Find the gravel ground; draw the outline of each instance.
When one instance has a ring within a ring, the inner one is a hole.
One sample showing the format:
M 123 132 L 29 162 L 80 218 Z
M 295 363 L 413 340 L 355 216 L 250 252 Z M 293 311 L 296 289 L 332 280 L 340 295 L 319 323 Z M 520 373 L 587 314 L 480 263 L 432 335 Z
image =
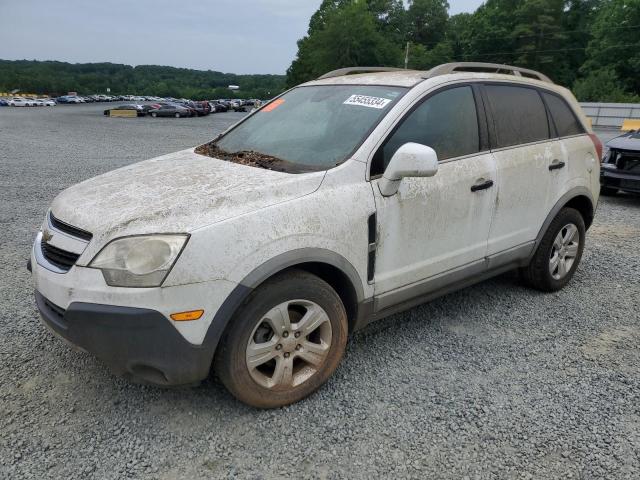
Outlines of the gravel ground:
M 506 275 L 378 322 L 351 338 L 343 364 L 325 387 L 302 403 L 274 411 L 257 411 L 235 401 L 215 379 L 191 389 L 161 389 L 131 384 L 114 377 L 89 354 L 78 353 L 56 339 L 39 322 L 25 265 L 34 235 L 53 196 L 70 184 L 126 164 L 203 142 L 242 115 L 230 113 L 196 119 L 110 119 L 101 116 L 101 104 L 37 109 L 0 109 L 0 222 L 3 233 L 0 239 L 0 339 L 0 478 L 84 478 L 107 479 L 140 478 L 365 478 L 389 476 L 423 478 L 638 478 L 640 474 L 640 281 L 640 197 L 602 198 L 580 268 L 571 284 L 559 293 L 543 294 L 524 288 L 513 275 Z

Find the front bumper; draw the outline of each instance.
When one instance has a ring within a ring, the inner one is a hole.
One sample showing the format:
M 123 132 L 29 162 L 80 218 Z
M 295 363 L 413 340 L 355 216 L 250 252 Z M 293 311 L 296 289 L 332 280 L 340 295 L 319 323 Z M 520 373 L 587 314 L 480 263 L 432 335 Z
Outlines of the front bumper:
M 108 286 L 99 270 L 75 265 L 65 272 L 57 269 L 39 254 L 41 237 L 40 233 L 36 238 L 29 263 L 36 292 L 36 302 L 44 323 L 55 333 L 67 341 L 95 355 L 116 374 L 147 383 L 163 385 L 193 384 L 207 377 L 217 344 L 231 311 L 219 311 L 237 285 L 224 279 L 154 288 L 129 288 Z M 205 314 L 198 320 L 178 322 L 171 320 L 171 313 L 203 309 Z
M 197 383 L 208 376 L 214 351 L 206 346 L 199 346 L 189 343 L 167 320 L 165 316 L 155 310 L 77 302 L 71 303 L 66 310 L 54 304 L 36 290 L 35 294 L 37 306 L 44 322 L 53 332 L 75 345 L 91 353 L 107 365 L 112 372 L 136 381 L 160 385 L 180 385 Z
M 636 174 L 626 173 L 618 169 L 602 168 L 600 175 L 600 184 L 604 187 L 615 188 L 629 192 L 640 193 L 640 175 Z

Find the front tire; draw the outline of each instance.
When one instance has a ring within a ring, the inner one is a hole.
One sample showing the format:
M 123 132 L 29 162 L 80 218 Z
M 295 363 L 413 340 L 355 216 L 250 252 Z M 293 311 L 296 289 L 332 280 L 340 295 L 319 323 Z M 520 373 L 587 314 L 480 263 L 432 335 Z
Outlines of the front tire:
M 523 278 L 528 285 L 539 290 L 549 292 L 560 290 L 571 280 L 581 259 L 584 247 L 586 230 L 583 217 L 578 211 L 572 208 L 564 208 L 557 215 L 549 226 L 528 266 L 521 270 Z
M 214 366 L 219 377 L 228 390 L 240 401 L 258 408 L 271 408 L 285 406 L 305 398 L 325 383 L 337 367 L 344 353 L 347 337 L 347 315 L 340 297 L 330 285 L 314 275 L 298 270 L 291 270 L 275 276 L 256 289 L 239 309 L 232 319 L 216 353 Z
M 157 113 L 156 112 L 152 112 L 151 115 L 154 119 L 155 118 L 157 117 Z

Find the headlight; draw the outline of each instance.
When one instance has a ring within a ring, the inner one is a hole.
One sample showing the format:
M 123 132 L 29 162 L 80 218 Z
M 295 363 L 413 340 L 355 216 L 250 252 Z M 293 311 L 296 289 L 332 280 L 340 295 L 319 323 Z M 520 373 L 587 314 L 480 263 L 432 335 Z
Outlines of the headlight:
M 107 284 L 111 286 L 130 287 L 155 287 L 160 286 L 168 274 L 188 239 L 188 235 L 178 234 L 171 235 L 145 235 L 120 238 L 112 241 L 103 248 L 90 263 L 89 267 L 101 270 Z

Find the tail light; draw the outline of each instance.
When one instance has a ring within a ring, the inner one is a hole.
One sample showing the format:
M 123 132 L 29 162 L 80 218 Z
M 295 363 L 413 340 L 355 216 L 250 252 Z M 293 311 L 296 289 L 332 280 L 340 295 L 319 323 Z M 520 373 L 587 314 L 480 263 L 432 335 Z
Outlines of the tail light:
M 589 133 L 589 137 L 590 137 L 593 143 L 597 153 L 598 160 L 601 164 L 602 163 L 603 151 L 603 144 L 595 133 Z

